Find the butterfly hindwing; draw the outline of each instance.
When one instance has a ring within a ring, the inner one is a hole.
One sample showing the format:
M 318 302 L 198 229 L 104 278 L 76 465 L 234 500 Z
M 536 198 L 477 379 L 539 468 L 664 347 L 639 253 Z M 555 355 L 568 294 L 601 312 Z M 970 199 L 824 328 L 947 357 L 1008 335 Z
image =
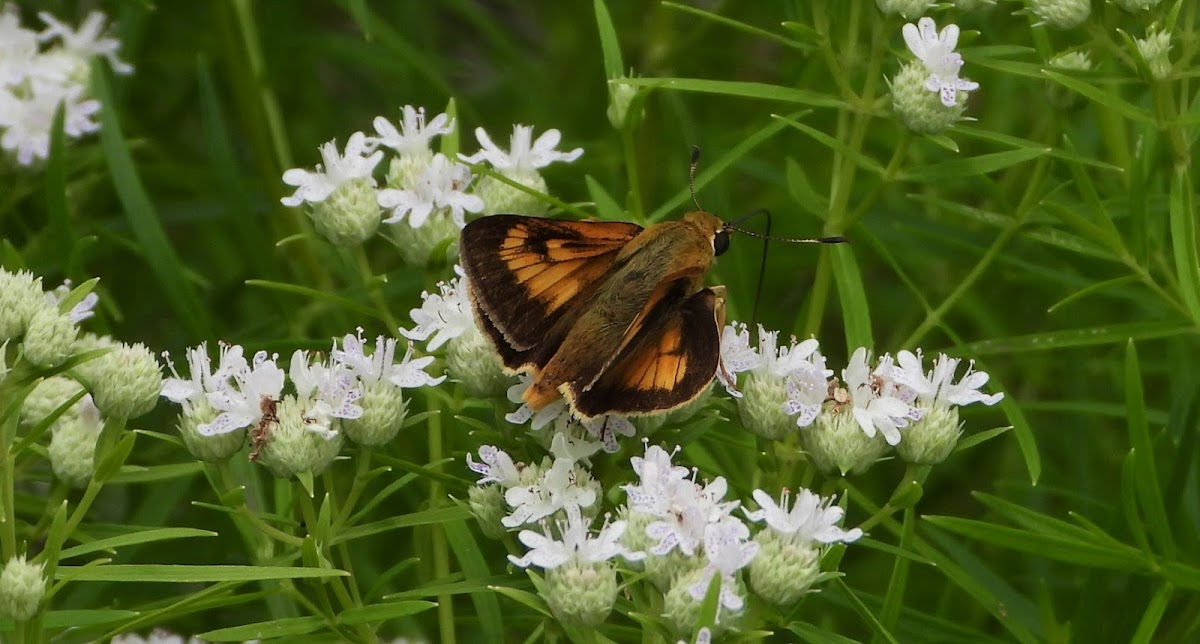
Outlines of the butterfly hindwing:
M 565 393 L 579 414 L 590 417 L 606 414 L 634 415 L 654 413 L 677 408 L 694 399 L 710 385 L 719 363 L 720 332 L 717 319 L 717 296 L 713 290 L 705 288 L 691 295 L 670 294 L 658 303 L 633 338 L 590 386 L 579 383 L 566 383 Z
M 594 291 L 593 287 L 606 277 L 624 246 L 644 229 L 636 224 L 616 222 L 577 222 L 513 215 L 493 215 L 471 222 L 461 231 L 460 252 L 463 268 L 472 286 L 472 294 L 485 331 L 498 347 L 505 366 L 515 371 L 527 367 L 535 349 L 553 339 L 547 337 L 547 332 L 566 316 L 577 313 L 581 302 Z

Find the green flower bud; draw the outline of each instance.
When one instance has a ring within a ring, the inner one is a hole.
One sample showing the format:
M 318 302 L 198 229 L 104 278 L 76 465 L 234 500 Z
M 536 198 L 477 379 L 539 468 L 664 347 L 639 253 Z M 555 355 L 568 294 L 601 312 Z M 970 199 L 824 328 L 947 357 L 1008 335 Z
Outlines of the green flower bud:
M 446 347 L 446 371 L 457 381 L 461 383 L 468 396 L 480 398 L 504 397 L 506 391 L 514 382 L 513 376 L 504 373 L 496 353 L 490 343 L 477 328 L 473 327 L 461 335 L 448 341 Z
M 432 161 L 435 153 L 427 148 L 414 148 L 391 159 L 386 175 L 386 187 L 400 190 L 410 187 L 415 180 L 419 178 Z
M 923 405 L 919 407 L 923 413 L 921 419 L 913 423 L 905 430 L 903 440 L 895 447 L 901 458 L 908 462 L 923 465 L 932 465 L 944 461 L 953 451 L 962 433 L 959 418 L 958 407 L 954 405 L 936 405 L 931 407 Z
M 813 541 L 783 538 L 775 530 L 766 529 L 759 532 L 753 539 L 761 545 L 759 551 L 748 567 L 750 588 L 762 598 L 777 606 L 787 606 L 793 604 L 810 589 L 820 573 L 819 563 L 821 552 Z
M 28 562 L 24 554 L 9 559 L 0 573 L 0 614 L 18 621 L 28 620 L 36 614 L 45 592 L 46 586 L 43 565 Z
M 1085 51 L 1072 51 L 1057 55 L 1050 60 L 1049 64 L 1052 68 L 1073 71 L 1089 71 L 1093 69 L 1094 65 L 1091 60 L 1089 54 Z
M 231 457 L 245 445 L 247 432 L 246 428 L 240 428 L 234 431 L 210 436 L 201 434 L 198 430 L 199 425 L 210 423 L 219 415 L 202 396 L 192 400 L 190 413 L 180 413 L 177 426 L 186 448 L 196 459 L 207 462 L 221 462 Z
M 783 407 L 788 398 L 784 380 L 778 377 L 751 372 L 743 383 L 742 390 L 743 395 L 737 402 L 739 416 L 744 427 L 753 433 L 769 440 L 781 440 L 789 434 L 797 429 L 795 419 L 784 411 Z
M 891 81 L 893 109 L 909 129 L 917 133 L 928 134 L 937 134 L 947 129 L 960 120 L 965 111 L 968 92 L 958 89 L 955 106 L 945 106 L 937 93 L 929 91 L 924 85 L 930 74 L 920 62 L 906 63 Z
M 14 273 L 0 268 L 0 342 L 19 337 L 24 334 L 30 320 L 38 310 L 50 307 L 42 291 L 40 278 L 35 278 L 31 272 L 23 271 Z
M 316 232 L 336 246 L 348 248 L 359 246 L 375 234 L 383 217 L 382 210 L 376 200 L 376 192 L 373 180 L 368 177 L 361 177 L 341 183 L 325 200 L 311 205 L 308 213 Z
M 84 388 L 79 383 L 69 377 L 61 375 L 56 375 L 42 380 L 23 402 L 20 414 L 20 420 L 23 425 L 31 427 L 42 421 L 61 405 Z M 61 423 L 79 414 L 74 405 L 64 412 L 57 422 Z
M 897 14 L 905 18 L 917 18 L 921 16 L 936 3 L 930 0 L 876 0 L 876 3 L 881 12 L 887 15 Z
M 265 443 L 260 451 L 258 461 L 268 468 L 276 478 L 289 478 L 304 472 L 310 472 L 314 475 L 320 475 L 339 453 L 344 439 L 341 432 L 337 432 L 337 419 L 330 419 L 330 429 L 336 432 L 329 438 L 309 429 L 312 419 L 306 417 L 307 412 L 292 394 L 279 402 L 276 408 L 277 422 L 268 427 Z
M 595 626 L 604 622 L 614 606 L 618 591 L 616 571 L 606 562 L 584 563 L 573 557 L 564 565 L 544 571 L 546 584 L 544 598 L 555 617 L 564 624 L 574 626 Z
M 645 534 L 646 527 L 656 519 L 651 515 L 640 512 L 633 512 L 623 505 L 618 512 L 620 519 L 626 522 L 626 528 L 620 538 L 621 545 L 629 552 L 647 552 L 647 558 L 653 557 L 649 550 L 655 543 Z M 644 560 L 627 560 L 627 564 L 631 569 L 640 571 L 645 569 Z M 666 588 L 668 584 L 663 583 L 662 588 Z
M 129 419 L 148 413 L 156 406 L 162 387 L 162 378 L 159 365 L 154 355 L 145 345 L 138 343 L 130 345 L 104 339 L 100 344 L 112 347 L 111 351 L 95 359 L 81 364 L 76 373 L 92 393 L 96 405 L 107 416 Z M 80 341 L 85 345 L 90 343 L 90 339 Z
M 65 315 L 61 314 L 55 306 L 47 305 L 37 309 L 30 318 L 23 343 L 24 358 L 36 366 L 46 368 L 57 366 L 71 356 L 73 347 L 78 331 L 76 325 Z
M 488 485 L 475 485 L 468 488 L 468 501 L 469 509 L 477 520 L 483 534 L 492 539 L 501 539 L 508 532 L 501 522 L 501 518 L 509 512 L 504 496 L 504 490 L 497 484 Z
M 1171 47 L 1170 38 L 1170 33 L 1165 31 L 1149 30 L 1145 39 L 1135 39 L 1136 46 L 1140 56 L 1144 59 L 1148 66 L 1151 76 L 1155 80 L 1164 80 L 1170 75 L 1172 66 L 1169 57 Z
M 413 267 L 422 267 L 430 265 L 434 259 L 451 264 L 456 263 L 458 256 L 458 246 L 456 242 L 461 230 L 448 212 L 439 210 L 432 213 L 421 226 L 414 228 L 405 220 L 385 225 L 384 233 L 393 243 L 406 264 Z M 433 257 L 433 253 L 441 245 L 445 245 L 445 256 Z
M 827 474 L 839 472 L 843 475 L 864 473 L 881 457 L 886 453 L 889 447 L 881 434 L 877 433 L 875 437 L 868 437 L 861 429 L 848 407 L 835 413 L 827 410 L 819 415 L 815 424 L 799 432 L 801 446 L 818 469 Z
M 699 619 L 702 600 L 698 600 L 693 597 L 690 590 L 692 586 L 703 581 L 709 576 L 702 567 L 693 569 L 677 577 L 664 597 L 664 616 L 678 635 L 686 637 L 693 631 Z M 714 641 L 721 635 L 737 628 L 744 611 L 733 613 L 722 607 L 718 607 L 718 620 L 711 628 Z M 744 596 L 745 592 L 743 584 L 739 579 L 737 593 Z
M 363 396 L 356 402 L 363 410 L 363 415 L 356 419 L 342 419 L 342 429 L 348 438 L 359 445 L 376 446 L 386 444 L 398 434 L 403 425 L 407 411 L 407 402 L 403 399 L 402 390 L 385 380 L 374 380 L 363 384 Z
M 639 88 L 622 82 L 618 79 L 609 82 L 609 103 L 606 113 L 607 118 L 612 126 L 620 131 L 628 122 L 635 123 L 641 118 L 642 111 L 640 108 L 630 115 L 630 108 L 639 93 Z
M 697 564 L 697 557 L 688 557 L 677 548 L 664 555 L 656 555 L 648 549 L 642 563 L 648 579 L 661 591 L 665 592 L 678 583 L 679 577 L 693 570 Z M 626 529 L 628 533 L 632 526 Z
M 1091 12 L 1091 0 L 1028 0 L 1029 8 L 1040 20 L 1039 24 L 1046 24 L 1056 28 L 1065 29 L 1077 27 L 1087 20 Z
M 548 204 L 539 198 L 490 176 L 485 176 L 479 182 L 476 193 L 485 203 L 484 215 L 508 213 L 518 213 L 528 215 L 539 216 L 548 211 Z M 531 170 L 504 175 L 508 178 L 537 192 L 545 194 L 548 188 L 546 182 L 536 170 Z
M 966 12 L 976 11 L 988 9 L 995 5 L 995 0 L 954 0 L 954 6 L 961 11 Z
M 1112 0 L 1119 6 L 1129 12 L 1136 12 L 1144 10 L 1148 10 L 1158 5 L 1163 0 Z
M 98 410 L 92 403 L 90 397 L 85 396 L 77 406 L 79 410 L 69 418 L 61 418 L 53 427 L 50 443 L 47 450 L 52 469 L 56 477 L 73 487 L 80 488 L 86 486 L 92 477 L 95 469 L 95 450 L 103 427 Z

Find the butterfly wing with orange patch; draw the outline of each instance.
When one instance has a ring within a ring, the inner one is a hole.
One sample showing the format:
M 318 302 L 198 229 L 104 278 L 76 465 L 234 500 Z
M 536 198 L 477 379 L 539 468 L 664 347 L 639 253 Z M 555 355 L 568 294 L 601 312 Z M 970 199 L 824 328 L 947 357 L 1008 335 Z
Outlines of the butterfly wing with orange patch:
M 579 304 L 594 292 L 593 288 L 607 276 L 624 246 L 644 229 L 636 224 L 617 222 L 579 222 L 513 215 L 492 215 L 472 222 L 463 229 L 460 244 L 461 261 L 472 290 L 472 296 L 480 326 L 496 346 L 504 365 L 511 371 L 537 367 L 553 353 L 537 350 L 562 340 L 548 335 L 548 330 L 565 329 L 570 325 L 567 316 L 579 314 Z
M 590 417 L 606 414 L 641 415 L 663 412 L 679 407 L 696 398 L 712 383 L 720 358 L 720 332 L 718 318 L 720 298 L 712 289 L 705 288 L 691 295 L 672 294 L 659 300 L 636 333 L 599 377 L 589 385 L 577 382 L 564 384 L 563 392 L 579 415 Z

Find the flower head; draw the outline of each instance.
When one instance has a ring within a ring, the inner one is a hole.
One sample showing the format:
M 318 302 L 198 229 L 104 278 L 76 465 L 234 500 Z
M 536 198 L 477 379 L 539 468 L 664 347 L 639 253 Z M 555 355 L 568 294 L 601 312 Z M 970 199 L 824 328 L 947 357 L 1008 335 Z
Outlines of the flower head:
M 461 276 L 461 267 L 455 267 L 460 276 L 447 282 L 437 283 L 438 293 L 433 293 L 426 291 L 422 293 L 422 307 L 410 310 L 410 315 L 416 324 L 412 329 L 399 329 L 399 334 L 411 340 L 422 341 L 428 340 L 426 351 L 435 351 L 447 341 L 475 328 L 475 321 L 466 287 Z
M 502 520 L 503 525 L 510 528 L 529 523 L 534 523 L 557 512 L 591 506 L 596 502 L 598 485 L 588 472 L 569 459 L 557 458 L 551 468 L 544 468 L 538 480 L 529 485 L 510 487 L 505 494 L 506 502 L 513 508 L 513 512 Z
M 319 149 L 323 163 L 317 165 L 315 172 L 293 167 L 283 173 L 283 182 L 297 188 L 293 195 L 280 199 L 284 206 L 295 207 L 307 202 L 315 204 L 323 202 L 341 186 L 355 180 L 362 180 L 371 186 L 376 185 L 371 173 L 384 155 L 382 151 L 372 151 L 363 132 L 355 132 L 350 137 L 343 152 L 338 151 L 336 140 L 322 144 Z
M 765 521 L 771 530 L 780 535 L 796 541 L 805 542 L 815 541 L 824 544 L 855 541 L 863 535 L 858 527 L 848 531 L 843 530 L 838 526 L 845 514 L 843 508 L 833 505 L 834 497 L 823 498 L 802 487 L 797 493 L 794 505 L 789 506 L 789 493 L 786 489 L 781 492 L 778 503 L 763 490 L 754 490 L 753 497 L 761 509 L 754 511 L 745 511 L 747 518 L 756 522 Z
M 439 114 L 427 122 L 424 107 L 402 106 L 402 118 L 399 129 L 383 116 L 376 117 L 372 122 L 378 136 L 371 139 L 372 144 L 380 144 L 394 150 L 401 155 L 422 155 L 430 152 L 430 143 L 435 136 L 452 134 L 456 123 L 445 114 Z
M 0 138 L 0 148 L 14 152 L 20 165 L 31 165 L 35 160 L 48 158 L 51 132 L 54 116 L 59 104 L 64 106 L 64 131 L 68 136 L 76 138 L 99 130 L 100 126 L 93 118 L 100 109 L 100 101 L 86 97 L 83 85 L 56 83 L 35 79 L 29 82 L 28 92 L 22 98 L 0 89 L 0 129 L 5 129 Z
M 468 468 L 481 476 L 476 485 L 484 485 L 488 483 L 496 483 L 502 487 L 507 488 L 513 487 L 519 484 L 521 480 L 520 471 L 508 454 L 499 448 L 489 445 L 479 447 L 478 453 L 481 461 L 475 462 L 468 452 L 466 459 Z
M 41 12 L 37 15 L 47 26 L 38 36 L 39 41 L 46 42 L 58 38 L 65 52 L 83 59 L 87 59 L 93 56 L 104 56 L 116 74 L 128 74 L 133 71 L 133 67 L 118 57 L 120 41 L 104 35 L 107 17 L 101 12 L 92 10 L 76 31 L 46 12 Z
M 844 385 L 852 403 L 851 413 L 861 429 L 869 437 L 874 437 L 878 431 L 890 445 L 896 445 L 901 441 L 900 429 L 908 426 L 909 422 L 920 418 L 920 410 L 911 405 L 912 392 L 901 388 L 894 379 L 891 356 L 881 357 L 875 370 L 868 367 L 869 352 L 861 347 L 855 351 L 843 373 Z
M 394 223 L 405 219 L 412 228 L 421 227 L 435 211 L 448 212 L 459 229 L 465 225 L 465 212 L 480 212 L 484 206 L 483 200 L 476 195 L 466 193 L 473 179 L 468 167 L 448 159 L 445 155 L 438 152 L 420 173 L 404 177 L 402 189 L 389 188 L 381 190 L 378 195 L 378 202 L 381 207 L 393 211 L 390 216 L 384 219 L 384 223 Z
M 567 519 L 556 522 L 559 538 L 553 538 L 547 528 L 541 533 L 530 530 L 522 530 L 518 535 L 519 540 L 530 549 L 522 558 L 509 555 L 509 560 L 515 565 L 522 567 L 536 566 L 546 570 L 559 567 L 573 559 L 586 563 L 598 563 L 608 561 L 619 555 L 629 560 L 638 560 L 644 557 L 644 553 L 630 552 L 620 544 L 620 538 L 626 528 L 624 520 L 610 523 L 606 518 L 599 532 L 593 536 L 590 530 L 591 519 L 584 517 L 576 506 L 566 512 Z
M 906 43 L 910 51 L 921 61 L 929 75 L 924 84 L 926 90 L 939 94 L 943 105 L 953 108 L 957 103 L 957 91 L 973 91 L 979 88 L 978 83 L 960 78 L 958 74 L 963 64 L 962 56 L 954 51 L 959 37 L 959 28 L 953 24 L 945 26 L 939 34 L 936 28 L 936 23 L 930 18 L 922 17 L 916 25 L 908 23 L 903 26 L 902 31 Z
M 259 423 L 263 416 L 264 401 L 278 401 L 282 393 L 285 379 L 284 371 L 276 365 L 277 355 L 268 355 L 264 350 L 255 354 L 251 364 L 235 363 L 238 368 L 228 374 L 229 379 L 218 380 L 214 375 L 214 389 L 205 391 L 207 402 L 219 413 L 213 421 L 198 426 L 199 433 L 208 436 L 227 433 Z
M 549 129 L 535 140 L 532 139 L 533 126 L 514 125 L 510 140 L 509 152 L 505 152 L 496 146 L 483 128 L 476 128 L 475 133 L 482 149 L 474 155 L 460 155 L 463 161 L 474 164 L 485 160 L 496 169 L 506 174 L 521 174 L 530 173 L 557 161 L 572 162 L 584 153 L 580 147 L 568 152 L 560 152 L 555 149 L 562 137 L 557 129 Z
M 28 620 L 36 614 L 45 594 L 46 583 L 43 565 L 29 562 L 23 554 L 9 559 L 0 572 L 0 614 L 12 619 L 22 621 Z

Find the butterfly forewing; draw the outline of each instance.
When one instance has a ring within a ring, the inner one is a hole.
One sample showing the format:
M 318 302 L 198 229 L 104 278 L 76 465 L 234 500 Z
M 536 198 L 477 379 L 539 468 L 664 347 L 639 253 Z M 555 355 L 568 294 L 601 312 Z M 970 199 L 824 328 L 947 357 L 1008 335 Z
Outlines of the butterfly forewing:
M 460 242 L 460 253 L 476 306 L 487 317 L 480 324 L 498 346 L 504 364 L 511 369 L 520 369 L 530 364 L 529 352 L 547 341 L 547 329 L 564 326 L 556 323 L 579 309 L 579 304 L 593 292 L 593 287 L 606 277 L 623 247 L 644 229 L 635 224 L 616 222 L 572 222 L 514 215 L 494 215 L 474 221 L 464 228 Z

